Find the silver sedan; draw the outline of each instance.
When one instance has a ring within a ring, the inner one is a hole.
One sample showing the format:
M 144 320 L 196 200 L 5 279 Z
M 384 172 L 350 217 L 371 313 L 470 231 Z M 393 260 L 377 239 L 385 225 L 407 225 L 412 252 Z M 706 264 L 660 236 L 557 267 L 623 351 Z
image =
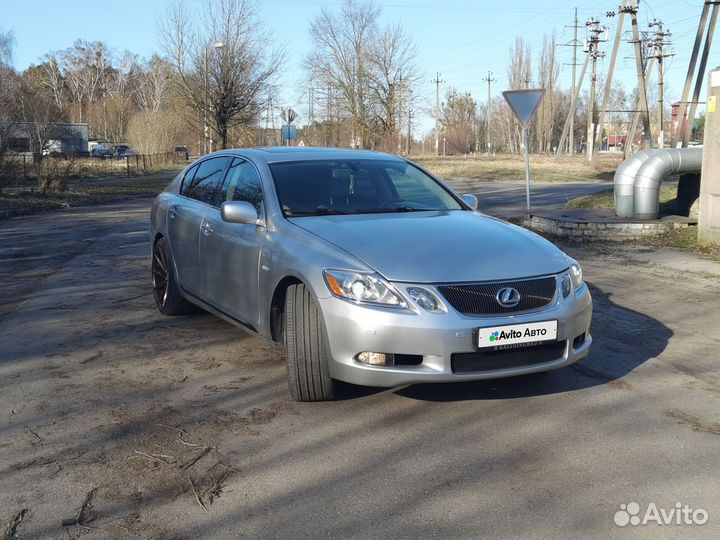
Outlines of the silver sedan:
M 227 150 L 204 156 L 184 169 L 154 202 L 151 216 L 152 274 L 155 302 L 165 315 L 182 315 L 200 307 L 284 348 L 291 396 L 301 402 L 332 399 L 336 380 L 362 385 L 386 387 L 410 383 L 465 381 L 528 374 L 563 367 L 589 354 L 592 301 L 579 264 L 546 240 L 526 230 L 479 213 L 474 195 L 460 196 L 428 172 L 407 160 L 387 154 L 346 149 L 274 148 Z

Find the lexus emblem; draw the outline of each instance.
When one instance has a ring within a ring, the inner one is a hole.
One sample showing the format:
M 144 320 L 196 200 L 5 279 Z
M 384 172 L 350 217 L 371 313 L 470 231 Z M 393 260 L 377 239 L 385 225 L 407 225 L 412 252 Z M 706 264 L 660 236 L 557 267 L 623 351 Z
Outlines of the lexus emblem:
M 514 288 L 509 287 L 501 289 L 497 292 L 496 298 L 497 302 L 502 306 L 508 308 L 512 308 L 516 306 L 520 303 L 521 297 L 519 291 Z

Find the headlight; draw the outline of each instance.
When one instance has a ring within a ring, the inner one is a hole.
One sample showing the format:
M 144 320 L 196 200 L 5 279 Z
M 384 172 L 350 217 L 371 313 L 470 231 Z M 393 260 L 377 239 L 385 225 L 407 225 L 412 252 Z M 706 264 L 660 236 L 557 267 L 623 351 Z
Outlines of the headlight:
M 393 286 L 377 274 L 371 273 L 349 271 L 345 270 L 325 269 L 323 273 L 326 283 L 330 291 L 337 297 L 360 303 L 375 304 L 403 308 L 407 307 L 406 303 Z
M 440 299 L 431 291 L 422 287 L 408 287 L 406 290 L 408 294 L 417 305 L 426 310 L 435 313 L 442 313 L 447 312 L 447 309 Z
M 577 289 L 581 287 L 583 283 L 583 275 L 582 270 L 579 264 L 575 261 L 573 261 L 570 266 L 570 276 L 572 280 L 574 288 Z
M 561 279 L 561 291 L 564 298 L 568 297 L 572 290 L 572 281 L 570 275 L 564 274 Z

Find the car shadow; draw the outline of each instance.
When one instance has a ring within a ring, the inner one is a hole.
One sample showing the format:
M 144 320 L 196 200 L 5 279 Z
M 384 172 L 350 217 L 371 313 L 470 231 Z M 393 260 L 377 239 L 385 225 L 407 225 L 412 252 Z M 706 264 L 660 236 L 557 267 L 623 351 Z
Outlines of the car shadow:
M 612 295 L 588 283 L 593 297 L 594 313 L 591 328 L 593 343 L 590 354 L 583 360 L 567 367 L 543 373 L 499 379 L 467 382 L 407 385 L 393 390 L 396 395 L 412 399 L 427 401 L 452 401 L 509 399 L 554 394 L 579 390 L 610 384 L 625 388 L 629 385 L 620 379 L 647 361 L 660 355 L 665 349 L 673 333 L 667 326 L 647 315 L 616 304 L 611 299 Z M 355 399 L 382 392 L 388 389 L 365 388 L 342 384 L 338 399 Z

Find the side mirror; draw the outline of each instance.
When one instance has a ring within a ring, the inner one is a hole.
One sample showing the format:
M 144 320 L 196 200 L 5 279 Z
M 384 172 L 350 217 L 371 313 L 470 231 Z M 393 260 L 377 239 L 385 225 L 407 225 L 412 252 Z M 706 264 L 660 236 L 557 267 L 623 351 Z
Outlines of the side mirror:
M 478 205 L 478 200 L 476 196 L 472 194 L 465 194 L 461 195 L 461 197 L 464 202 L 473 209 L 477 211 Z
M 258 214 L 256 209 L 251 203 L 244 201 L 231 201 L 222 203 L 220 210 L 222 219 L 227 222 L 232 223 L 239 223 L 256 225 L 258 220 Z

